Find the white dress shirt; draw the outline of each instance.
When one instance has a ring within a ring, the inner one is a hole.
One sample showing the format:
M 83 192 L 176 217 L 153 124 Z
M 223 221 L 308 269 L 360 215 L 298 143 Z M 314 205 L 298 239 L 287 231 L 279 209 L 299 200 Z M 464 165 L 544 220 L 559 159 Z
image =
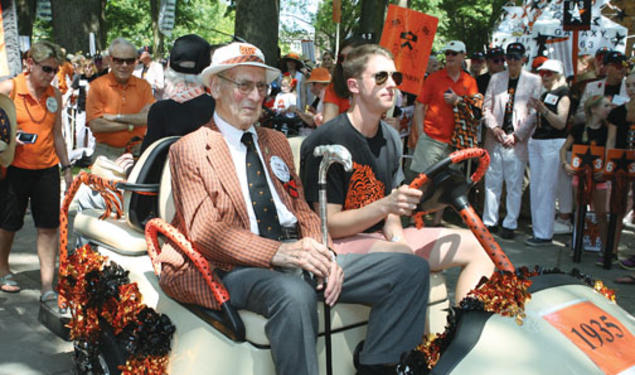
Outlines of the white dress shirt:
M 247 148 L 241 141 L 244 131 L 234 127 L 224 120 L 215 112 L 214 115 L 214 121 L 222 134 L 228 146 L 236 171 L 247 210 L 250 223 L 250 229 L 252 233 L 259 234 L 256 216 L 251 203 L 252 201 L 248 187 L 246 167 L 246 158 Z M 297 224 L 297 219 L 287 208 L 282 202 L 272 182 L 268 169 L 265 165 L 258 143 L 258 137 L 253 124 L 247 131 L 251 133 L 259 157 L 263 166 L 268 184 L 277 212 L 280 224 L 285 227 L 293 226 Z

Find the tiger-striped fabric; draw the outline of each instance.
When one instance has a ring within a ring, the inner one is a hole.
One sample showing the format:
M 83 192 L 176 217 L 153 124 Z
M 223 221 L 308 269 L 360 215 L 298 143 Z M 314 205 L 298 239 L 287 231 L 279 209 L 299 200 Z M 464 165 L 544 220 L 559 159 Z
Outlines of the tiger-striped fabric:
M 279 246 L 279 242 L 261 237 L 250 232 L 248 214 L 228 146 L 213 121 L 176 142 L 170 149 L 170 169 L 172 176 L 172 190 L 176 213 L 172 223 L 177 228 L 192 242 L 194 246 L 209 262 L 211 268 L 230 270 L 237 265 L 269 268 L 271 259 Z M 282 201 L 289 210 L 297 217 L 302 237 L 311 237 L 320 242 L 320 220 L 305 201 L 302 184 L 294 168 L 293 158 L 288 142 L 282 133 L 269 129 L 257 127 L 259 145 L 266 166 Z M 169 296 L 185 303 L 192 303 L 215 309 L 219 308 L 200 274 L 190 260 L 171 243 L 166 242 L 159 257 L 162 266 L 160 285 Z M 289 168 L 299 194 L 295 199 L 274 175 L 270 167 L 270 158 L 275 155 L 279 156 Z

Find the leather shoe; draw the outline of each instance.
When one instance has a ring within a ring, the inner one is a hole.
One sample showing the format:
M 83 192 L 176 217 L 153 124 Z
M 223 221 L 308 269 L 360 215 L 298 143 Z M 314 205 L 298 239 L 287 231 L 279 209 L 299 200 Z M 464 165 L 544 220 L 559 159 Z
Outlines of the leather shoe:
M 504 239 L 513 239 L 515 235 L 515 231 L 513 229 L 509 229 L 502 226 L 501 225 L 499 236 Z
M 496 225 L 492 226 L 486 226 L 486 227 L 489 231 L 490 233 L 494 234 L 498 232 L 498 226 Z

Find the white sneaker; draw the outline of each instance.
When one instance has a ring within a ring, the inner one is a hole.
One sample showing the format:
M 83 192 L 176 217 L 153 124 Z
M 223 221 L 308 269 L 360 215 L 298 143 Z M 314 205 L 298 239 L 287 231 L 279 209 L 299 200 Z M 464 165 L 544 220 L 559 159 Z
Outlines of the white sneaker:
M 554 222 L 554 226 L 553 233 L 556 234 L 571 234 L 573 231 L 573 226 L 570 222 L 566 220 L 556 219 Z

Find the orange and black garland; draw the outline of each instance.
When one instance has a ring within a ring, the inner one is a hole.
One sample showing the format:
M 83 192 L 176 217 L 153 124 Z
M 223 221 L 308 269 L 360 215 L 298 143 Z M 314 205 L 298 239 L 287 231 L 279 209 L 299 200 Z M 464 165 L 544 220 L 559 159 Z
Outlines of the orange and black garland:
M 451 342 L 455 335 L 458 322 L 462 314 L 471 311 L 482 311 L 500 314 L 504 316 L 513 317 L 519 325 L 523 324 L 525 303 L 530 299 L 531 295 L 528 290 L 532 283 L 530 278 L 545 274 L 561 274 L 565 273 L 557 268 L 551 269 L 543 269 L 537 266 L 530 270 L 526 267 L 518 268 L 515 273 L 507 271 L 495 271 L 490 279 L 483 278 L 477 287 L 470 292 L 467 297 L 462 300 L 458 308 L 452 308 L 448 317 L 448 324 L 444 332 L 438 335 L 429 335 L 423 338 L 423 343 L 410 352 L 405 354 L 397 367 L 397 375 L 422 375 L 429 374 Z M 580 280 L 611 301 L 615 303 L 615 292 L 605 286 L 602 281 L 596 280 L 574 268 L 568 274 Z
M 69 325 L 71 338 L 86 355 L 76 356 L 78 368 L 90 368 L 94 370 L 99 368 L 97 355 L 102 333 L 102 324 L 106 323 L 111 327 L 117 341 L 128 355 L 128 361 L 120 368 L 123 375 L 160 375 L 165 374 L 171 341 L 175 328 L 167 316 L 156 312 L 142 303 L 142 297 L 136 283 L 129 283 L 128 272 L 113 263 L 106 264 L 106 259 L 91 249 L 89 245 L 84 245 L 68 257 L 68 266 L 60 273 L 59 292 L 64 296 L 72 314 L 72 318 Z

